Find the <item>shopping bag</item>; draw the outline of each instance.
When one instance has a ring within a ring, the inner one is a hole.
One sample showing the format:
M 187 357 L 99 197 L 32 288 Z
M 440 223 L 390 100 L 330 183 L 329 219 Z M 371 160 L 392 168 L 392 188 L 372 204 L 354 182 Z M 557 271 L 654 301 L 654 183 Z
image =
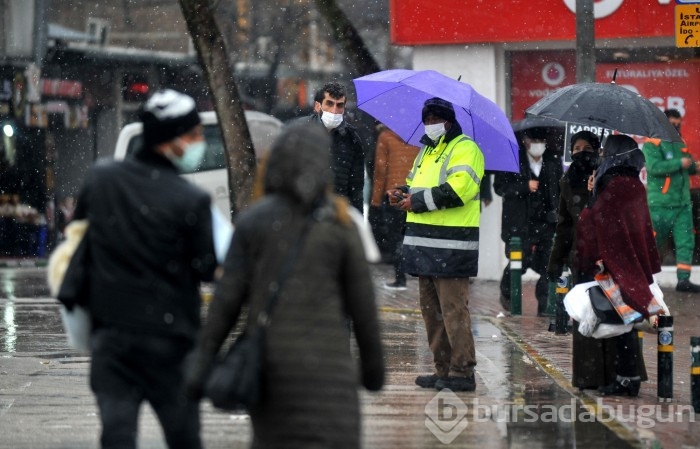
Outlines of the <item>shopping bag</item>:
M 612 306 L 621 319 L 623 324 L 630 324 L 641 319 L 642 315 L 625 303 L 620 292 L 619 285 L 615 283 L 611 276 L 606 271 L 602 271 L 593 276 L 599 285 Z M 612 325 L 617 323 L 608 323 Z M 594 304 L 594 309 L 596 305 Z
M 89 339 L 92 327 L 92 322 L 90 314 L 87 308 L 89 292 L 89 248 L 87 239 L 88 225 L 88 220 L 74 220 L 66 226 L 66 239 L 58 245 L 49 258 L 47 269 L 47 278 L 52 296 L 56 297 L 62 304 L 60 312 L 64 328 L 68 338 L 69 346 L 79 351 L 85 352 L 89 351 Z

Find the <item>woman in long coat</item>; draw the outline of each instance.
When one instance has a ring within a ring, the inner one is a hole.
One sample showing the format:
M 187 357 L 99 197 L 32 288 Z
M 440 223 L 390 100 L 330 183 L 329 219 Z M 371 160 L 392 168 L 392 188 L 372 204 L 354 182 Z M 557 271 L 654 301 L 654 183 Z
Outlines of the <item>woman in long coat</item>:
M 245 304 L 249 308 L 247 325 L 254 321 L 272 289 L 276 288 L 278 276 L 296 242 L 305 234 L 300 251 L 287 280 L 282 286 L 268 329 L 264 368 L 264 401 L 250 410 L 254 434 L 252 448 L 359 448 L 360 418 L 357 387 L 359 379 L 368 390 L 378 390 L 383 386 L 384 366 L 372 281 L 359 235 L 348 214 L 348 201 L 329 193 L 332 180 L 329 158 L 330 138 L 321 125 L 298 123 L 283 131 L 271 149 L 264 179 L 265 196 L 239 215 L 228 255 L 210 307 L 188 383 L 191 393 L 201 391 L 205 374 L 225 339 L 236 323 Z M 359 377 L 355 361 L 351 355 L 348 320 L 352 322 L 361 360 Z
M 591 281 L 598 270 L 597 262 L 602 261 L 606 270 L 619 286 L 620 292 L 625 303 L 648 318 L 649 314 L 647 309 L 653 297 L 649 285 L 654 282 L 653 274 L 661 271 L 660 259 L 656 247 L 647 200 L 645 188 L 639 178 L 639 173 L 644 164 L 644 156 L 633 139 L 624 135 L 613 135 L 608 137 L 604 144 L 601 164 L 596 171 L 592 196 L 588 207 L 581 212 L 577 226 L 577 267 L 581 282 Z M 640 354 L 636 329 L 612 339 L 617 346 L 616 379 L 612 382 L 599 388 L 600 394 L 637 396 L 640 385 Z
M 590 131 L 580 131 L 571 137 L 571 146 L 572 162 L 567 171 L 560 181 L 560 199 L 558 211 L 558 221 L 547 272 L 549 280 L 554 280 L 561 276 L 565 264 L 572 270 L 572 284 L 579 283 L 580 273 L 575 269 L 577 257 L 576 246 L 576 226 L 581 212 L 587 204 L 589 199 L 588 181 L 597 166 L 600 143 L 599 138 Z M 572 385 L 581 389 L 596 389 L 601 386 L 608 385 L 616 379 L 615 369 L 617 353 L 617 346 L 614 340 L 585 337 L 578 332 L 578 323 L 574 323 L 572 331 L 573 336 L 572 351 Z M 642 380 L 647 380 L 642 358 L 640 373 Z

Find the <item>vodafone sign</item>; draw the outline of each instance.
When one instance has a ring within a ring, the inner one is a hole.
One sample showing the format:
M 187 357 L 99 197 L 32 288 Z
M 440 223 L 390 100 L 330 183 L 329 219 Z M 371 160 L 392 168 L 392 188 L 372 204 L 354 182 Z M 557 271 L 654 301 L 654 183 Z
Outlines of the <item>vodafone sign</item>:
M 594 18 L 597 19 L 603 18 L 609 16 L 619 9 L 622 4 L 623 4 L 623 0 L 600 0 L 594 2 Z M 564 0 L 565 5 L 567 6 L 572 13 L 576 13 L 576 0 Z
M 521 0 L 439 0 L 390 0 L 390 18 L 392 42 L 399 45 L 413 45 L 570 40 L 575 39 L 575 0 L 553 0 L 543 1 Z M 595 30 L 597 38 L 675 37 L 673 0 L 596 0 L 594 4 Z

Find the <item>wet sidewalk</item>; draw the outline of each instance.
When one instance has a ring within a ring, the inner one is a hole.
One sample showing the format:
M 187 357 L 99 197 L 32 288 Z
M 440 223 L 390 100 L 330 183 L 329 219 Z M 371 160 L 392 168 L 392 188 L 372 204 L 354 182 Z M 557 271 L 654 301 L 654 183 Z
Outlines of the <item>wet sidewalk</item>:
M 572 335 L 560 336 L 548 331 L 550 318 L 536 317 L 536 301 L 534 297 L 534 283 L 524 283 L 523 288 L 523 316 L 504 315 L 498 300 L 498 282 L 474 279 L 471 285 L 469 306 L 475 326 L 475 338 L 477 350 L 477 397 L 485 383 L 490 396 L 494 392 L 489 384 L 490 366 L 483 367 L 484 357 L 489 365 L 495 361 L 492 355 L 481 357 L 490 345 L 489 340 L 476 332 L 490 324 L 496 332 L 493 339 L 508 338 L 538 369 L 535 376 L 544 374 L 569 397 L 576 400 L 578 406 L 595 412 L 608 429 L 633 447 L 664 448 L 700 448 L 700 421 L 700 414 L 695 415 L 691 407 L 690 374 L 690 336 L 700 336 L 700 294 L 680 294 L 671 289 L 664 289 L 665 299 L 674 317 L 674 371 L 673 400 L 669 403 L 659 403 L 657 396 L 657 347 L 656 334 L 644 333 L 643 348 L 649 380 L 643 383 L 638 397 L 602 397 L 593 390 L 580 390 L 571 386 L 572 361 L 571 357 Z M 380 287 L 390 277 L 391 269 L 385 265 L 377 265 L 375 269 L 379 305 L 385 313 L 418 313 L 417 280 L 409 279 L 407 291 L 391 291 Z M 506 403 L 517 404 L 518 385 L 505 385 L 503 389 L 511 393 L 501 398 Z M 534 379 L 525 388 L 540 389 L 544 397 L 555 389 L 545 381 L 540 385 Z M 573 445 L 557 445 L 551 447 L 591 447 L 577 435 Z M 415 351 L 427 350 L 426 336 L 420 334 L 415 338 L 422 339 Z M 400 382 L 410 384 L 412 379 L 409 375 Z M 508 371 L 511 361 L 505 360 L 503 366 Z M 431 367 L 428 362 L 424 369 L 429 371 Z
M 548 319 L 535 317 L 534 285 L 524 284 L 523 317 L 499 316 L 498 282 L 475 279 L 470 288 L 470 304 L 477 355 L 477 391 L 453 394 L 415 387 L 414 376 L 432 372 L 432 359 L 418 307 L 417 279 L 409 278 L 407 291 L 385 290 L 381 285 L 390 280 L 391 266 L 375 265 L 372 269 L 377 294 L 388 372 L 386 386 L 380 393 L 361 392 L 364 449 L 403 448 L 586 448 L 603 447 L 626 448 L 700 448 L 700 427 L 689 419 L 688 411 L 677 413 L 678 407 L 690 404 L 688 336 L 699 331 L 699 299 L 668 292 L 667 301 L 676 316 L 676 351 L 674 355 L 674 402 L 660 406 L 656 397 L 656 337 L 650 334 L 645 337 L 644 350 L 650 381 L 644 384 L 639 398 L 599 398 L 595 392 L 581 392 L 571 387 L 571 337 L 548 333 Z M 46 297 L 45 273 L 39 268 L 0 271 L 0 436 L 0 449 L 74 449 L 99 447 L 99 421 L 94 400 L 88 385 L 89 357 L 68 349 L 55 300 Z M 247 414 L 218 412 L 206 400 L 202 404 L 202 435 L 206 449 L 248 449 L 251 439 L 251 426 Z M 142 413 L 139 429 L 140 449 L 164 449 L 165 444 L 151 408 L 146 406 Z M 676 410 L 669 416 L 670 405 Z M 641 419 L 637 411 L 644 409 Z

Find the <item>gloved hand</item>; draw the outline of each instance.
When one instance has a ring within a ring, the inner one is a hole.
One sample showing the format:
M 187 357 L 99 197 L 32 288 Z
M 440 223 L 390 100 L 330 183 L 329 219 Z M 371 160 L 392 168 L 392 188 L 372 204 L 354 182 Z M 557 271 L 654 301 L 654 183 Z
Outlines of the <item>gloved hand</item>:
M 383 361 L 378 363 L 362 363 L 362 382 L 365 388 L 370 391 L 379 391 L 383 387 L 385 378 L 385 371 Z
M 213 362 L 213 357 L 204 355 L 199 350 L 194 350 L 188 354 L 185 360 L 184 369 L 184 388 L 186 396 L 192 400 L 199 401 L 204 397 L 204 386 Z

